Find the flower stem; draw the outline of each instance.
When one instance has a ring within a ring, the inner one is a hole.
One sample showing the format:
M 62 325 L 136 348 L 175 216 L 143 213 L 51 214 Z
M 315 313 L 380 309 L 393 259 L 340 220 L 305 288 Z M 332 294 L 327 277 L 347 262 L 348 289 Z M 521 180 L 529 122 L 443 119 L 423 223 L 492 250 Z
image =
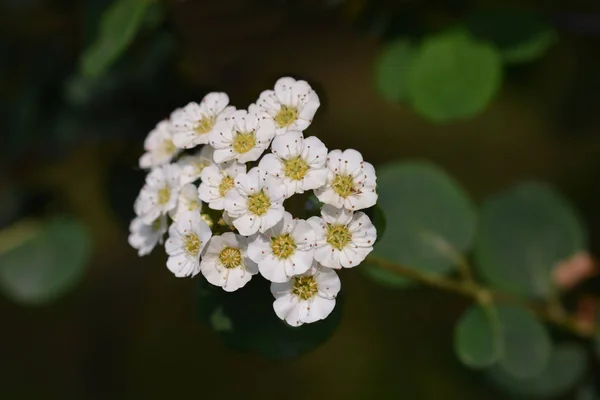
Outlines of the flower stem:
M 539 317 L 577 336 L 588 339 L 594 337 L 595 330 L 584 327 L 577 323 L 576 319 L 566 311 L 558 312 L 554 304 L 544 304 L 520 298 L 508 293 L 492 290 L 476 282 L 470 273 L 461 273 L 461 280 L 450 277 L 424 272 L 369 255 L 365 261 L 375 266 L 401 276 L 434 288 L 456 293 L 472 299 L 482 304 L 488 305 L 493 302 L 498 303 L 508 303 L 526 308 L 533 312 Z M 464 271 L 471 271 L 466 262 L 460 270 Z

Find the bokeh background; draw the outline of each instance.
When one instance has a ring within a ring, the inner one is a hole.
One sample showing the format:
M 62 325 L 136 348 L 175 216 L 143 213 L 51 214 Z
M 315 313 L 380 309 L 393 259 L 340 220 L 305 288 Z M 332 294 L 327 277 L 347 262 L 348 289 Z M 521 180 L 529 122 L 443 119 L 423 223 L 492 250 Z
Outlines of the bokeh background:
M 228 92 L 233 104 L 242 109 L 283 75 L 308 80 L 323 102 L 309 131 L 332 148 L 356 148 L 377 167 L 393 160 L 422 159 L 434 162 L 457 179 L 476 202 L 523 179 L 550 182 L 577 206 L 589 231 L 591 253 L 598 253 L 600 240 L 600 7 L 595 1 L 497 2 L 478 0 L 427 1 L 343 0 L 174 0 L 154 1 L 133 41 L 105 71 L 92 78 L 81 73 L 81 55 L 97 37 L 101 17 L 111 0 L 3 0 L 0 4 L 0 166 L 0 226 L 6 233 L 0 239 L 9 240 L 15 223 L 66 214 L 80 222 L 91 235 L 90 260 L 77 283 L 66 293 L 44 304 L 24 304 L 8 294 L 0 297 L 0 399 L 33 399 L 178 398 L 186 396 L 314 398 L 511 399 L 488 383 L 480 373 L 467 370 L 456 358 L 452 346 L 453 326 L 468 302 L 458 296 L 421 287 L 400 291 L 376 285 L 356 268 L 342 275 L 345 301 L 340 326 L 326 343 L 297 359 L 281 361 L 231 351 L 210 328 L 198 322 L 197 279 L 175 279 L 164 265 L 166 257 L 160 249 L 141 259 L 126 241 L 133 203 L 145 176 L 136 165 L 147 133 L 173 110 L 214 90 Z M 384 45 L 399 36 L 417 39 L 452 25 L 477 10 L 506 5 L 539 13 L 558 35 L 550 47 L 532 61 L 504 67 L 502 87 L 485 108 L 475 115 L 441 123 L 428 120 L 406 103 L 388 101 L 376 88 L 376 63 Z M 563 397 L 577 399 L 577 388 Z

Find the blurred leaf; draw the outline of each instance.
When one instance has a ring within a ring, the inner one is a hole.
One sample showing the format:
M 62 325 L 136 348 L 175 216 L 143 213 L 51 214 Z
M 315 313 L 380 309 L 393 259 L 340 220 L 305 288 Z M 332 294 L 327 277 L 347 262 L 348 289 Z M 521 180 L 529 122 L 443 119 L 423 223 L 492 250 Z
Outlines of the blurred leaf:
M 385 45 L 377 57 L 375 65 L 375 85 L 378 93 L 388 100 L 396 102 L 407 99 L 407 74 L 408 66 L 414 52 L 408 39 L 398 39 Z
M 445 274 L 452 270 L 461 254 L 471 247 L 475 229 L 475 214 L 471 202 L 456 183 L 445 173 L 433 165 L 422 162 L 391 163 L 379 169 L 378 176 L 379 205 L 387 220 L 395 222 L 387 226 L 386 235 L 376 241 L 373 256 L 423 271 L 436 274 Z M 390 285 L 398 285 L 410 282 L 382 270 L 376 273 L 372 271 L 366 272 L 379 281 L 387 279 Z M 372 265 L 364 269 L 377 268 Z
M 29 224 L 25 222 L 8 232 L 6 237 L 2 237 L 2 244 L 12 240 L 17 244 L 0 252 L 0 286 L 2 290 L 8 297 L 17 302 L 27 304 L 38 304 L 51 301 L 68 291 L 80 280 L 87 265 L 91 251 L 91 239 L 86 228 L 76 220 L 64 218 L 57 218 L 41 224 Z
M 325 320 L 301 326 L 297 328 L 290 327 L 278 318 L 273 309 L 273 303 L 274 299 L 270 291 L 270 283 L 257 276 L 242 289 L 228 294 L 220 288 L 211 285 L 204 280 L 201 281 L 199 291 L 199 315 L 202 322 L 210 327 L 220 336 L 227 347 L 235 351 L 244 352 L 253 352 L 272 359 L 289 359 L 298 357 L 314 349 L 323 343 L 333 334 L 341 319 L 341 311 L 343 304 L 341 297 L 337 297 L 335 309 Z
M 485 279 L 496 287 L 516 293 L 545 297 L 552 291 L 551 271 L 558 262 L 568 258 L 586 248 L 586 235 L 578 217 L 568 202 L 552 189 L 541 184 L 525 183 L 490 199 L 483 206 L 480 219 L 479 230 L 475 249 L 476 265 Z
M 419 49 L 415 51 L 408 72 L 408 94 L 412 104 L 419 113 L 435 122 L 445 122 L 456 119 L 470 117 L 484 110 L 500 87 L 502 76 L 502 65 L 500 56 L 492 46 L 475 40 L 468 33 L 460 31 L 451 31 L 434 35 L 425 38 Z
M 501 369 L 511 376 L 521 378 L 531 378 L 537 376 L 543 372 L 547 365 L 552 349 L 550 338 L 546 329 L 531 312 L 522 308 L 514 307 L 496 307 L 502 343 L 502 352 L 498 363 Z
M 454 347 L 460 361 L 464 364 L 472 368 L 482 368 L 491 366 L 497 361 L 503 349 L 499 322 L 494 308 L 484 308 L 477 304 L 472 306 L 462 315 L 455 328 L 454 335 Z
M 592 383 L 589 383 L 580 388 L 580 389 L 577 393 L 576 400 L 600 400 L 600 396 L 596 390 L 596 389 Z
M 500 368 L 494 368 L 489 371 L 489 376 L 492 381 L 502 389 L 513 396 L 543 398 L 560 396 L 564 394 L 575 385 L 583 375 L 586 369 L 586 356 L 584 351 L 578 344 L 562 344 L 557 346 L 552 353 L 544 370 L 539 376 L 526 379 L 521 379 L 515 378 L 508 374 Z
M 557 33 L 539 13 L 533 11 L 514 9 L 491 9 L 473 13 L 465 21 L 468 29 L 477 38 L 491 42 L 499 49 L 504 61 L 511 63 L 521 63 L 530 62 L 542 56 L 557 40 Z
M 97 40 L 84 52 L 80 61 L 81 65 L 82 74 L 87 77 L 97 77 L 107 70 L 129 46 L 140 28 L 148 6 L 150 2 L 146 0 L 115 0 L 102 15 L 102 19 L 100 25 L 100 31 Z
M 370 219 L 374 225 L 377 230 L 377 240 L 381 240 L 385 233 L 387 225 L 387 221 L 384 213 L 378 203 L 376 205 L 365 210 L 362 210 Z

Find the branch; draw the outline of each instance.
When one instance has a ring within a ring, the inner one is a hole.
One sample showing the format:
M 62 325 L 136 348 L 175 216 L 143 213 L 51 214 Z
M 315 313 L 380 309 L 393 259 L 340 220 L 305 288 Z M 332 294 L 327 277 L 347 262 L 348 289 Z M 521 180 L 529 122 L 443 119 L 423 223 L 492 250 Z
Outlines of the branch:
M 483 304 L 490 304 L 494 302 L 500 302 L 514 304 L 528 309 L 541 318 L 577 336 L 588 339 L 594 337 L 595 330 L 583 326 L 571 315 L 563 309 L 558 309 L 551 304 L 541 304 L 520 298 L 508 293 L 497 291 L 493 291 L 477 283 L 469 275 L 466 279 L 458 280 L 450 277 L 424 272 L 369 255 L 365 261 L 371 264 L 395 274 L 432 287 L 459 294 Z

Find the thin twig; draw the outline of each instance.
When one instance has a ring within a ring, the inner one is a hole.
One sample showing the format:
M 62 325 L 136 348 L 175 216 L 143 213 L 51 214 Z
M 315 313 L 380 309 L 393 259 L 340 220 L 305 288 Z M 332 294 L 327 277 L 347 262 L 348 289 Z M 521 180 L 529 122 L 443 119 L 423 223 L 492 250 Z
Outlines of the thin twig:
M 470 274 L 462 274 L 462 279 L 458 280 L 451 277 L 424 272 L 375 257 L 369 255 L 366 261 L 371 264 L 395 274 L 429 286 L 459 294 L 484 304 L 489 304 L 493 302 L 514 304 L 529 309 L 541 318 L 582 338 L 592 338 L 595 334 L 595 330 L 583 327 L 566 311 L 558 312 L 552 304 L 541 304 L 520 298 L 508 293 L 497 291 L 493 291 L 476 282 Z M 467 264 L 467 271 L 471 271 Z

